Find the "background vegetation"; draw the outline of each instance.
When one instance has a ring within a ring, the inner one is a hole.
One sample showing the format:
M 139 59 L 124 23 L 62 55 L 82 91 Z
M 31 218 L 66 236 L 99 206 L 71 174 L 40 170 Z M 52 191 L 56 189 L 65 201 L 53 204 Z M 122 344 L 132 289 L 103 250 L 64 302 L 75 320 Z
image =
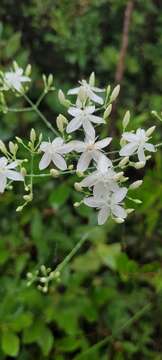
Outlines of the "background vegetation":
M 162 253 L 162 225 L 161 221 L 162 203 L 162 155 L 159 151 L 149 164 L 144 176 L 144 184 L 136 194 L 144 202 L 134 214 L 130 216 L 124 225 L 116 225 L 110 221 L 104 227 L 97 227 L 94 212 L 84 208 L 74 209 L 72 204 L 79 198 L 73 190 L 74 179 L 64 178 L 47 182 L 41 181 L 35 190 L 35 199 L 32 205 L 19 214 L 14 211 L 21 198 L 8 190 L 0 199 L 0 263 L 1 267 L 0 306 L 0 360 L 14 358 L 21 360 L 47 359 L 52 360 L 77 359 L 90 360 L 136 360 L 162 360 L 162 273 L 161 269 Z M 88 76 L 94 69 L 101 85 L 114 84 L 121 45 L 124 14 L 128 0 L 0 0 L 0 64 L 2 69 L 8 68 L 14 58 L 22 67 L 30 62 L 33 66 L 33 78 L 37 79 L 29 94 L 34 101 L 41 92 L 42 84 L 39 78 L 41 73 L 54 73 L 55 86 L 65 89 L 72 87 L 79 78 Z M 132 114 L 132 124 L 134 128 L 141 126 L 149 127 L 155 121 L 150 114 L 151 109 L 162 110 L 162 6 L 161 0 L 135 0 L 129 31 L 129 43 L 125 60 L 125 71 L 122 80 L 122 89 L 113 120 L 113 130 L 117 135 L 120 130 L 120 119 L 129 107 Z M 79 240 L 80 235 L 93 228 L 88 240 L 71 262 L 61 273 L 60 283 L 52 283 L 48 293 L 44 295 L 35 285 L 26 287 L 26 272 L 35 270 L 43 264 L 55 268 L 64 258 Z M 39 130 L 47 131 L 33 113 L 9 113 L 5 115 L 0 113 L 0 138 L 6 142 L 15 135 L 28 136 L 31 125 Z M 59 106 L 56 92 L 46 97 L 41 107 L 53 124 L 58 112 L 63 110 Z M 162 138 L 162 126 L 158 122 L 155 142 Z M 135 171 L 131 175 L 135 180 L 137 175 Z

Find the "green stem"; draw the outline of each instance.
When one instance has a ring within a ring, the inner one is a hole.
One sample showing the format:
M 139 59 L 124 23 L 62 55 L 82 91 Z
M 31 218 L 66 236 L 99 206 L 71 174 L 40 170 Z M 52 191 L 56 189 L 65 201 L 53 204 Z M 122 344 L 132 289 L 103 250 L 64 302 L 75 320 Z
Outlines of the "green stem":
M 27 108 L 7 108 L 7 111 L 12 112 L 24 112 L 33 111 L 33 108 L 29 107 L 25 107 Z
M 137 312 L 126 322 L 113 334 L 106 337 L 102 340 L 98 342 L 98 343 L 94 345 L 77 357 L 77 360 L 81 360 L 85 358 L 85 356 L 86 356 L 93 353 L 95 351 L 99 350 L 102 346 L 106 345 L 109 341 L 113 341 L 114 339 L 114 337 L 119 336 L 122 332 L 124 330 L 127 328 L 128 328 L 136 321 L 147 311 L 148 311 L 152 304 L 148 303 L 141 309 Z
M 22 94 L 26 100 L 31 106 L 34 111 L 35 111 L 45 124 L 56 136 L 60 136 L 60 135 L 54 128 L 51 124 L 42 113 L 38 108 L 25 93 Z

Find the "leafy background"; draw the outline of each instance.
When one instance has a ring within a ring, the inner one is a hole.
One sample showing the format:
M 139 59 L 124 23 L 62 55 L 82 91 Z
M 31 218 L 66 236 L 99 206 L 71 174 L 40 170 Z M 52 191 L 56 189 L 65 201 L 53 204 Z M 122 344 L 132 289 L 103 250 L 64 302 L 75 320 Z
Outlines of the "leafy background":
M 21 200 L 21 189 L 17 187 L 17 192 L 6 192 L 0 199 L 0 263 L 1 267 L 0 306 L 0 359 L 9 359 L 14 357 L 20 360 L 38 359 L 61 360 L 67 359 L 100 360 L 135 360 L 162 359 L 162 303 L 161 299 L 162 279 L 161 263 L 162 257 L 161 237 L 162 233 L 161 217 L 162 205 L 162 169 L 161 154 L 159 150 L 145 171 L 139 173 L 146 180 L 136 195 L 144 202 L 123 225 L 116 225 L 110 221 L 102 227 L 97 227 L 94 212 L 89 209 L 82 208 L 74 209 L 72 204 L 78 200 L 78 195 L 73 190 L 74 179 L 64 178 L 47 182 L 41 181 L 35 188 L 35 198 L 32 206 L 27 208 L 20 215 L 14 211 Z M 14 58 L 22 67 L 30 62 L 33 66 L 33 78 L 35 82 L 29 94 L 34 101 L 41 92 L 42 84 L 39 79 L 41 73 L 54 73 L 55 86 L 66 91 L 68 87 L 72 87 L 79 78 L 88 76 L 94 70 L 101 86 L 109 83 L 113 84 L 120 51 L 124 12 L 127 4 L 127 0 L 24 0 L 1 0 L 0 9 L 0 59 L 1 69 L 9 68 Z M 116 116 L 113 120 L 116 133 L 120 132 L 120 121 L 125 111 L 129 108 L 132 114 L 132 127 L 144 126 L 148 127 L 155 122 L 150 113 L 154 109 L 161 111 L 162 71 L 162 4 L 160 0 L 135 1 L 132 16 L 122 89 L 117 106 Z M 55 268 L 64 258 L 80 239 L 81 234 L 86 233 L 89 229 L 93 229 L 86 243 L 61 274 L 60 283 L 51 285 L 48 294 L 41 293 L 35 285 L 26 287 L 26 272 L 35 270 L 42 264 Z M 0 138 L 8 142 L 15 134 L 26 138 L 32 125 L 39 130 L 46 131 L 33 113 L 23 114 L 1 113 Z M 59 105 L 56 92 L 48 95 L 40 108 L 55 125 L 56 114 L 62 110 Z M 157 122 L 156 142 L 162 138 L 161 124 Z M 139 176 L 134 170 L 130 175 L 135 179 Z M 101 346 L 91 347 L 105 339 Z M 18 100 L 14 98 L 15 106 Z

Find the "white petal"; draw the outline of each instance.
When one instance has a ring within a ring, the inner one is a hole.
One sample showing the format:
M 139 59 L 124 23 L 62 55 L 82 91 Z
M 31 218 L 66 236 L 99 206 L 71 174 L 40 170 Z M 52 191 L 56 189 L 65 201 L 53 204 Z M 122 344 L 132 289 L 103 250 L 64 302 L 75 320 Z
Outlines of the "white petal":
M 127 213 L 126 213 L 125 209 L 118 205 L 113 205 L 111 208 L 111 210 L 114 216 L 115 215 L 117 217 L 121 218 L 125 218 L 127 217 Z
M 93 91 L 89 91 L 88 94 L 90 99 L 93 101 L 102 105 L 104 101 L 103 100 L 102 98 L 96 95 Z
M 88 167 L 92 158 L 91 154 L 87 152 L 83 152 L 85 153 L 81 153 L 83 154 L 81 155 L 77 164 L 77 171 L 84 172 Z
M 99 208 L 102 204 L 103 203 L 99 201 L 99 200 L 94 197 L 88 197 L 83 200 L 84 204 L 90 207 Z
M 70 143 L 67 143 L 63 145 L 61 146 L 63 147 L 58 148 L 58 152 L 57 150 L 55 151 L 60 154 L 65 154 L 70 152 L 74 149 L 73 148 L 72 142 L 68 142 Z
M 68 133 L 74 132 L 76 130 L 81 127 L 82 122 L 80 118 L 75 118 L 71 120 L 67 126 L 66 131 Z
M 63 157 L 59 154 L 56 153 L 52 155 L 52 160 L 55 165 L 61 170 L 65 170 L 67 169 L 67 165 Z
M 18 163 L 18 161 L 15 161 L 10 163 L 5 167 L 8 169 L 13 169 L 17 167 Z
M 81 116 L 83 111 L 84 110 L 82 110 L 78 108 L 71 107 L 68 109 L 68 113 L 74 117 Z
M 108 165 L 107 164 L 107 160 L 105 156 L 103 157 L 104 156 L 100 157 L 99 162 L 97 164 L 97 169 L 101 172 L 103 173 L 107 171 Z
M 8 161 L 6 157 L 1 157 L 0 160 L 0 168 L 2 168 L 6 166 L 8 162 Z
M 102 153 L 98 151 L 96 151 L 94 155 L 96 156 L 93 157 L 97 164 L 99 164 L 102 158 L 102 163 L 106 164 L 105 165 L 105 169 L 112 166 L 112 162 L 107 156 Z
M 138 153 L 138 157 L 140 162 L 145 162 L 146 160 L 144 152 L 144 150 L 143 146 L 139 146 L 137 153 Z
M 85 151 L 86 147 L 86 144 L 84 142 L 75 140 L 71 142 L 72 144 L 73 151 L 74 150 L 77 152 L 81 152 Z
M 78 93 L 80 89 L 80 87 L 76 87 L 76 88 L 71 89 L 66 93 L 69 95 L 73 95 L 78 94 Z
M 83 179 L 80 183 L 81 186 L 84 187 L 89 187 L 93 186 L 96 182 L 98 178 L 96 170 L 95 172 L 89 175 Z
M 138 140 L 138 136 L 136 134 L 129 132 L 125 132 L 124 134 L 123 132 L 122 138 L 127 141 L 130 142 L 137 142 Z
M 104 206 L 98 213 L 98 223 L 99 225 L 103 225 L 106 221 L 108 218 L 110 214 L 110 209 L 108 207 Z
M 95 106 L 87 106 L 84 111 L 88 114 L 92 114 L 95 110 Z
M 53 147 L 56 148 L 63 145 L 64 141 L 61 137 L 56 137 L 52 142 Z
M 145 147 L 146 150 L 151 152 L 155 152 L 156 150 L 154 145 L 149 143 L 145 143 L 144 147 Z
M 48 167 L 51 161 L 51 153 L 50 155 L 47 151 L 46 153 L 44 153 L 41 160 L 39 164 L 39 169 L 42 170 Z
M 95 135 L 95 131 L 91 123 L 87 119 L 83 121 L 83 126 L 85 133 L 91 137 L 94 137 Z
M 48 148 L 50 144 L 51 146 L 51 143 L 49 142 L 42 142 L 40 145 L 40 150 L 42 151 L 46 151 Z
M 112 196 L 112 202 L 116 204 L 122 201 L 125 197 L 127 193 L 127 188 L 120 188 L 119 190 L 115 192 Z
M 109 145 L 112 140 L 112 138 L 108 137 L 104 139 L 96 142 L 97 147 L 101 149 L 104 148 Z
M 106 197 L 107 198 L 108 198 L 110 194 L 110 189 L 106 184 L 101 181 L 101 182 L 98 183 L 94 185 L 93 191 L 93 195 L 97 198 L 102 198 L 104 201 Z
M 137 149 L 137 145 L 133 143 L 130 143 L 126 145 L 120 150 L 119 155 L 122 156 L 130 156 L 135 153 L 135 152 Z
M 7 170 L 6 169 L 5 174 L 9 180 L 10 179 L 16 181 L 23 181 L 24 179 L 22 175 L 23 174 L 21 174 L 18 172 L 11 170 Z
M 105 89 L 103 89 L 96 87 L 93 86 L 91 87 L 92 91 L 97 92 L 105 92 Z
M 91 115 L 90 120 L 91 121 L 96 124 L 98 124 L 105 123 L 104 119 L 100 117 L 93 115 Z
M 7 181 L 7 179 L 5 175 L 4 174 L 0 174 L 0 193 L 3 193 L 5 189 Z

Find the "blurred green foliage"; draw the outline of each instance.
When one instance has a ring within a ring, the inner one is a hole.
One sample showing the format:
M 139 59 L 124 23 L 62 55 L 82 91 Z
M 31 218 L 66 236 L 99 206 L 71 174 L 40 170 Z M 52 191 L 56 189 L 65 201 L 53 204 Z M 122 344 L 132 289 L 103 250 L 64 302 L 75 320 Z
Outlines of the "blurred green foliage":
M 9 359 L 14 357 L 20 360 L 38 359 L 61 360 L 69 359 L 96 360 L 149 360 L 162 360 L 162 304 L 161 300 L 162 280 L 161 262 L 162 258 L 162 226 L 161 222 L 162 202 L 162 164 L 160 150 L 151 161 L 145 175 L 142 170 L 140 175 L 145 177 L 144 185 L 137 192 L 143 203 L 124 225 L 115 225 L 110 222 L 103 227 L 97 227 L 93 211 L 83 207 L 74 210 L 72 203 L 79 200 L 79 195 L 72 190 L 74 179 L 65 179 L 42 181 L 35 187 L 35 199 L 32 206 L 27 208 L 20 214 L 15 213 L 15 203 L 19 204 L 20 196 L 8 191 L 0 198 L 0 263 L 1 267 L 0 306 L 0 359 Z M 40 74 L 52 72 L 55 78 L 55 85 L 65 90 L 81 77 L 89 75 L 94 69 L 101 84 L 113 83 L 120 50 L 124 11 L 128 0 L 15 0 L 0 0 L 0 60 L 1 68 L 5 69 L 10 66 L 13 58 L 23 67 L 29 62 L 33 64 L 33 79 L 38 79 L 30 94 L 34 101 L 41 90 Z M 134 8 L 129 36 L 129 44 L 121 95 L 118 104 L 116 127 L 120 131 L 118 121 L 128 107 L 132 113 L 132 126 L 135 128 L 141 125 L 148 127 L 155 120 L 151 118 L 150 110 L 162 110 L 162 68 L 161 64 L 162 52 L 162 4 L 160 0 L 136 0 Z M 80 239 L 81 234 L 86 233 L 90 229 L 94 230 L 81 250 L 61 274 L 61 283 L 51 285 L 48 295 L 41 293 L 36 286 L 27 287 L 26 273 L 37 269 L 42 264 L 55 268 Z M 32 125 L 41 131 L 42 127 L 34 113 L 1 115 L 0 130 L 1 139 L 8 141 L 15 135 L 26 137 Z M 47 96 L 41 108 L 54 124 L 57 112 L 61 111 L 56 93 Z M 156 142 L 162 138 L 161 124 L 157 123 Z M 87 351 L 92 346 L 108 336 L 107 343 Z M 135 171 L 130 174 L 135 180 L 137 176 Z M 137 313 L 140 317 L 130 320 Z M 146 310 L 141 314 L 140 310 L 146 306 Z M 17 106 L 18 98 L 13 105 Z

